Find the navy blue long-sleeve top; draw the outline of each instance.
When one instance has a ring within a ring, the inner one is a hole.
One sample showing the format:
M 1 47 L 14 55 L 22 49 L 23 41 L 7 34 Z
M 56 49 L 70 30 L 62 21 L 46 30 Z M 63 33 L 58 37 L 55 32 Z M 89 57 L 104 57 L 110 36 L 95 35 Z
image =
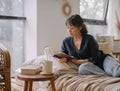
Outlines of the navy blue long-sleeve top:
M 94 38 L 94 37 L 88 34 L 86 34 L 81 37 L 83 37 L 81 42 L 80 49 L 77 51 L 73 41 L 73 38 L 71 36 L 67 37 L 64 39 L 62 44 L 61 51 L 65 53 L 74 57 L 79 60 L 80 59 L 88 59 L 88 61 L 93 63 L 103 69 L 103 64 L 104 58 L 108 55 L 106 54 L 105 54 L 100 50 L 99 49 L 98 43 L 97 42 Z

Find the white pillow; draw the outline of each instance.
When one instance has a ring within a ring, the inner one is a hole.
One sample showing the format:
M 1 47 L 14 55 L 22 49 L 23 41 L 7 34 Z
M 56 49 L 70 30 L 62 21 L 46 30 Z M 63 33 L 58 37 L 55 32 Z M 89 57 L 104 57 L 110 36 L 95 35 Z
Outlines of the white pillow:
M 78 68 L 77 65 L 74 64 L 70 62 L 66 63 L 63 63 L 59 62 L 59 60 L 57 58 L 51 57 L 49 60 L 53 62 L 53 72 L 60 70 L 62 70 L 66 69 L 64 70 L 69 69 L 77 69 Z M 42 56 L 38 56 L 38 57 L 28 61 L 25 61 L 22 66 L 40 66 L 40 62 L 47 59 L 46 55 L 40 55 Z M 17 70 L 18 70 L 18 69 L 17 68 Z
M 53 56 L 54 53 L 58 52 L 58 51 L 51 49 L 53 48 L 47 47 L 44 49 L 44 55 L 41 55 L 31 60 L 27 61 L 26 60 L 23 64 L 23 66 L 40 66 L 41 61 L 47 60 L 50 59 L 48 60 L 53 62 L 53 70 L 52 68 L 53 72 L 53 73 L 58 71 L 60 70 L 64 71 L 62 70 L 69 70 L 74 69 L 76 72 L 78 70 L 78 66 L 72 63 L 73 62 L 63 63 L 59 62 L 59 59 L 58 59 L 54 57 Z

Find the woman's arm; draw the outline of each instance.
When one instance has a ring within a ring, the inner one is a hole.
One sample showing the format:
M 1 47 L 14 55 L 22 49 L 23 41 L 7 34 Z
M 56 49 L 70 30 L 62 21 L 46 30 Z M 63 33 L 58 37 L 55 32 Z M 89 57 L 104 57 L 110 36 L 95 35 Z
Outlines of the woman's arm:
M 82 59 L 80 60 L 74 59 L 70 60 L 68 61 L 70 61 L 77 65 L 81 65 L 80 64 L 88 62 L 88 59 Z
M 59 61 L 62 62 L 67 62 L 67 58 L 60 58 Z
M 61 62 L 70 62 L 70 61 L 77 65 L 79 65 L 83 63 L 88 62 L 88 60 L 86 59 L 79 60 L 75 59 L 67 60 L 66 58 L 62 58 L 58 60 Z

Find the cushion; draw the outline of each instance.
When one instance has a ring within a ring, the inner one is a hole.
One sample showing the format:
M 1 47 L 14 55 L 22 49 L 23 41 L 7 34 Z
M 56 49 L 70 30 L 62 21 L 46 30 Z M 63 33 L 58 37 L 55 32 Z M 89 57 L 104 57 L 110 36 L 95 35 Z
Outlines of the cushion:
M 60 52 L 52 49 L 53 48 L 47 47 L 44 49 L 44 54 L 39 56 L 35 58 L 24 62 L 22 66 L 36 66 L 40 67 L 41 65 L 41 61 L 47 60 L 52 61 L 53 65 L 52 69 L 53 68 L 52 70 L 54 74 L 55 73 L 56 75 L 56 73 L 60 75 L 62 74 L 71 73 L 77 73 L 78 69 L 78 66 L 74 64 L 71 62 L 63 63 L 59 62 L 59 59 L 52 56 L 57 52 Z M 16 71 L 16 73 L 20 73 L 20 69 L 19 67 Z
M 105 53 L 113 55 L 112 54 L 112 50 L 111 52 L 110 46 L 108 42 L 99 42 L 98 45 L 99 45 L 99 49 L 103 51 Z
M 64 63 L 59 62 L 59 59 L 53 57 L 52 56 L 49 60 L 53 62 L 53 72 L 57 70 L 66 69 L 77 69 L 78 68 L 77 65 L 73 64 L 72 62 Z M 46 55 L 40 55 L 42 56 L 38 56 L 37 58 L 27 61 L 26 60 L 23 64 L 23 66 L 40 66 L 40 62 L 46 60 L 47 56 L 46 58 Z
M 53 70 L 53 74 L 54 72 L 60 72 L 62 74 L 62 72 L 64 73 L 66 72 L 67 73 L 66 70 L 70 70 L 71 71 L 71 69 L 74 69 L 72 70 L 73 73 L 73 70 L 75 70 L 76 73 L 78 69 L 78 66 L 72 63 L 73 62 L 61 63 L 61 62 L 59 62 L 59 59 L 57 59 L 58 58 L 52 57 L 53 56 L 49 57 L 49 60 L 53 62 L 53 69 L 52 70 Z M 22 67 L 24 66 L 40 66 L 40 62 L 43 61 L 47 59 L 47 56 L 46 55 L 41 55 L 33 59 L 26 61 L 23 63 Z M 16 73 L 20 73 L 20 69 L 21 67 L 16 70 Z M 63 72 L 63 70 L 65 70 L 65 72 Z M 68 71 L 69 74 L 70 72 Z M 61 71 L 62 71 L 62 72 Z

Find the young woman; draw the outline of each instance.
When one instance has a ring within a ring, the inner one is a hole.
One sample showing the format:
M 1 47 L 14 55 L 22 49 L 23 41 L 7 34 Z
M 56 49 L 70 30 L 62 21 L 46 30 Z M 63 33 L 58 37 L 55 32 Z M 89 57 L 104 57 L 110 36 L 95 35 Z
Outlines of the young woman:
M 79 65 L 79 71 L 78 69 L 79 74 L 89 75 L 90 74 L 103 75 L 108 74 L 113 76 L 118 77 L 120 76 L 120 64 L 116 62 L 116 61 L 111 55 L 107 54 L 105 54 L 100 50 L 99 49 L 98 43 L 96 41 L 93 36 L 87 33 L 88 32 L 83 20 L 80 15 L 78 15 L 76 14 L 71 16 L 67 19 L 65 25 L 66 23 L 67 30 L 70 35 L 70 36 L 65 38 L 63 41 L 61 49 L 61 51 L 65 53 L 74 57 L 76 59 L 68 60 L 65 58 L 61 58 L 60 61 L 62 62 L 71 61 L 75 64 Z

